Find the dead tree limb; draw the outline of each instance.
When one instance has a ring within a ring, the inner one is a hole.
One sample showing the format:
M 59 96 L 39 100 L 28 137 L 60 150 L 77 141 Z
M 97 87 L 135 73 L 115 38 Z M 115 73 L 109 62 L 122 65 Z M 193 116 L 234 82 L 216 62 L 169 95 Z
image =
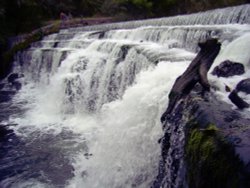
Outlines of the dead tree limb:
M 205 91 L 209 91 L 210 87 L 207 77 L 207 73 L 211 66 L 214 60 L 218 54 L 219 53 L 221 44 L 219 43 L 217 39 L 210 39 L 203 43 L 199 43 L 200 51 L 183 74 L 177 78 L 169 94 L 168 99 L 169 97 L 169 102 L 168 106 L 166 110 L 163 114 L 161 118 L 161 122 L 165 121 L 167 116 L 171 113 L 174 108 L 176 104 L 179 100 L 187 95 L 188 95 L 195 85 L 199 82 L 202 86 Z

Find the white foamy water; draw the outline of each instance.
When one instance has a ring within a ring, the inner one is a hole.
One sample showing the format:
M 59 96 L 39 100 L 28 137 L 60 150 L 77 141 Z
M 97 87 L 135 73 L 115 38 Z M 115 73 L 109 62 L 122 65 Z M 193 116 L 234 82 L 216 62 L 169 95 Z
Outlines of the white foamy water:
M 157 66 L 150 66 L 137 75 L 132 85 L 127 87 L 121 97 L 111 102 L 106 103 L 97 111 L 92 112 L 86 109 L 86 103 L 74 104 L 65 103 L 65 87 L 63 87 L 65 78 L 75 78 L 75 73 L 70 73 L 71 68 L 79 57 L 83 54 L 84 50 L 81 53 L 77 52 L 71 54 L 67 59 L 62 62 L 62 66 L 52 78 L 50 85 L 46 86 L 42 84 L 35 86 L 26 85 L 15 98 L 17 100 L 30 99 L 27 105 L 28 110 L 24 117 L 11 118 L 11 122 L 19 125 L 15 128 L 16 134 L 30 140 L 30 135 L 39 137 L 39 134 L 50 134 L 57 135 L 66 130 L 75 135 L 74 139 L 78 142 L 72 152 L 68 157 L 74 168 L 74 178 L 68 180 L 67 187 L 150 187 L 157 173 L 160 153 L 160 146 L 157 141 L 162 135 L 160 117 L 167 104 L 167 96 L 177 76 L 183 72 L 191 61 L 169 62 L 159 62 Z M 65 108 L 68 109 L 68 105 L 77 105 L 77 110 L 69 113 Z M 92 61 L 90 69 L 94 69 L 99 65 L 98 61 Z M 191 53 L 179 51 L 181 57 L 183 55 L 193 56 Z M 82 88 L 78 84 L 74 84 L 72 90 Z M 87 142 L 87 149 L 78 146 Z M 103 54 L 100 56 L 95 55 L 94 59 L 103 58 Z M 86 74 L 86 78 L 93 78 L 87 74 L 92 70 L 88 70 Z M 101 90 L 99 95 L 104 95 Z
M 100 113 L 100 119 L 97 123 L 100 125 L 97 136 L 96 141 L 90 145 L 90 152 L 94 155 L 87 160 L 81 154 L 77 156 L 74 164 L 76 177 L 70 183 L 70 187 L 78 187 L 82 186 L 91 187 L 150 187 L 157 171 L 160 151 L 159 145 L 156 140 L 160 138 L 161 132 L 161 125 L 159 121 L 160 116 L 166 105 L 167 98 L 167 94 L 174 81 L 175 75 L 183 72 L 187 66 L 189 62 L 179 62 L 179 64 L 175 64 L 167 62 L 161 62 L 156 68 L 141 72 L 137 77 L 135 84 L 127 89 L 122 99 L 117 101 L 112 102 L 103 106 Z M 83 172 L 86 172 L 86 177 L 82 177 Z
M 14 72 L 22 72 L 25 77 L 18 79 L 23 85 L 11 102 L 21 113 L 13 112 L 9 119 L 1 123 L 8 124 L 15 134 L 6 144 L 8 149 L 0 164 L 0 187 L 33 187 L 38 188 L 42 187 L 93 188 L 111 188 L 150 187 L 157 176 L 160 155 L 160 145 L 158 141 L 162 135 L 162 126 L 160 122 L 160 117 L 166 108 L 168 101 L 168 94 L 176 78 L 184 72 L 198 50 L 197 42 L 203 42 L 209 38 L 217 37 L 222 44 L 222 51 L 216 60 L 215 65 L 228 58 L 243 63 L 248 71 L 249 54 L 239 55 L 249 49 L 249 5 L 223 10 L 223 14 L 219 11 L 191 15 L 186 19 L 182 17 L 125 23 L 124 29 L 112 30 L 121 27 L 120 24 L 111 25 L 92 27 L 64 30 L 59 33 L 45 37 L 42 41 L 33 44 L 31 48 L 17 55 Z M 229 85 L 249 76 L 249 71 L 244 75 L 223 80 L 210 76 L 209 79 L 213 86 L 219 89 L 217 93 L 220 98 L 227 98 L 222 86 L 225 82 Z M 179 182 L 170 182 L 175 175 L 170 171 L 173 160 L 171 154 L 168 158 L 169 171 L 165 175 L 166 187 L 178 187 Z M 184 138 L 178 139 L 176 135 L 170 138 L 173 142 L 185 139 L 179 126 L 179 134 Z M 181 149 L 177 143 L 175 150 Z M 237 14 L 232 13 L 233 9 Z

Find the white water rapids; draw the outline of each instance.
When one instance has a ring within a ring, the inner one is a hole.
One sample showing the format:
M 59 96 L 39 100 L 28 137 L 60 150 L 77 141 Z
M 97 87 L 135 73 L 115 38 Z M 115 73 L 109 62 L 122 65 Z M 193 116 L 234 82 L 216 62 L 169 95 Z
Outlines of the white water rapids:
M 20 72 L 25 75 L 18 80 L 22 83 L 22 87 L 10 102 L 19 108 L 22 113 L 13 113 L 8 119 L 1 122 L 13 129 L 17 140 L 9 139 L 10 148 L 0 164 L 0 173 L 4 175 L 0 182 L 1 187 L 25 188 L 30 187 L 41 188 L 59 187 L 76 188 L 125 188 L 138 187 L 142 188 L 151 187 L 157 175 L 160 155 L 160 145 L 157 140 L 162 137 L 162 126 L 160 122 L 160 117 L 167 106 L 168 100 L 167 96 L 176 78 L 183 73 L 197 52 L 197 43 L 212 37 L 218 37 L 223 46 L 218 62 L 231 54 L 234 61 L 244 61 L 245 69 L 250 66 L 247 61 L 248 57 L 236 56 L 247 50 L 250 29 L 248 13 L 250 6 L 234 8 L 239 15 L 232 14 L 230 9 L 226 9 L 232 18 L 232 23 L 219 23 L 215 13 L 212 18 L 217 22 L 202 23 L 200 14 L 191 16 L 198 22 L 195 26 L 185 22 L 181 25 L 160 24 L 155 25 L 150 21 L 126 23 L 127 28 L 114 30 L 106 25 L 104 31 L 99 28 L 74 29 L 64 30 L 59 33 L 45 37 L 42 41 L 33 44 L 31 48 L 17 55 L 13 72 Z M 233 55 L 229 49 L 234 49 L 234 45 L 229 45 L 238 41 L 247 45 L 237 49 L 237 55 Z M 216 79 L 211 77 L 213 84 L 217 84 Z M 250 76 L 248 71 L 243 77 Z M 112 27 L 120 27 L 118 23 Z M 222 20 L 221 14 L 216 14 Z M 201 15 L 206 18 L 206 13 Z M 238 15 L 239 21 L 235 21 Z M 239 39 L 245 36 L 245 40 Z

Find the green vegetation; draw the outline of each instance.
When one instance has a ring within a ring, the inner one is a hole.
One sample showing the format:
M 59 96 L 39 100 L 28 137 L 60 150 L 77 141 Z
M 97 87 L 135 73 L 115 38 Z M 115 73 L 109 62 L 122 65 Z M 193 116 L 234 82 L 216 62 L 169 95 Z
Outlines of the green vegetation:
M 226 142 L 220 134 L 218 128 L 213 124 L 208 125 L 206 129 L 199 129 L 199 124 L 195 123 L 189 123 L 190 129 L 188 132 L 186 145 L 185 150 L 186 150 L 187 172 L 187 179 L 190 187 L 195 188 L 212 188 L 236 188 L 240 187 L 240 174 L 239 174 L 242 164 L 239 160 L 235 153 L 233 148 L 230 144 Z

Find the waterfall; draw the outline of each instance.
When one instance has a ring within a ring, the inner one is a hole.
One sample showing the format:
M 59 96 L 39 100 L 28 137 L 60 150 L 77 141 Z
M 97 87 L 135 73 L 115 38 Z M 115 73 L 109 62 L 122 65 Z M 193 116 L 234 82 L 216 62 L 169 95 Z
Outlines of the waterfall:
M 168 94 L 176 78 L 183 73 L 198 51 L 197 43 L 204 41 L 209 38 L 217 37 L 225 49 L 250 31 L 249 20 L 249 5 L 235 7 L 184 16 L 85 27 L 61 30 L 59 33 L 47 36 L 40 41 L 32 44 L 30 48 L 17 54 L 15 58 L 13 73 L 18 73 L 17 81 L 23 86 L 17 92 L 7 80 L 3 80 L 3 89 L 13 89 L 16 93 L 11 100 L 4 103 L 0 103 L 0 107 L 8 106 L 12 110 L 7 118 L 0 119 L 0 124 L 8 127 L 10 133 L 7 141 L 3 142 L 5 150 L 0 158 L 0 187 L 62 187 L 73 188 L 86 187 L 93 188 L 108 187 L 112 188 L 139 187 L 143 188 L 153 186 L 157 175 L 161 152 L 158 141 L 162 136 L 162 126 L 159 120 L 168 103 Z M 175 156 L 171 153 L 167 158 L 169 162 L 169 171 L 164 176 L 165 187 L 178 187 L 183 180 L 179 172 L 173 174 L 172 162 L 177 160 L 183 169 L 183 153 L 182 149 L 184 137 L 183 128 L 181 124 L 177 134 L 169 127 L 169 133 L 173 141 L 172 148 L 179 155 Z

